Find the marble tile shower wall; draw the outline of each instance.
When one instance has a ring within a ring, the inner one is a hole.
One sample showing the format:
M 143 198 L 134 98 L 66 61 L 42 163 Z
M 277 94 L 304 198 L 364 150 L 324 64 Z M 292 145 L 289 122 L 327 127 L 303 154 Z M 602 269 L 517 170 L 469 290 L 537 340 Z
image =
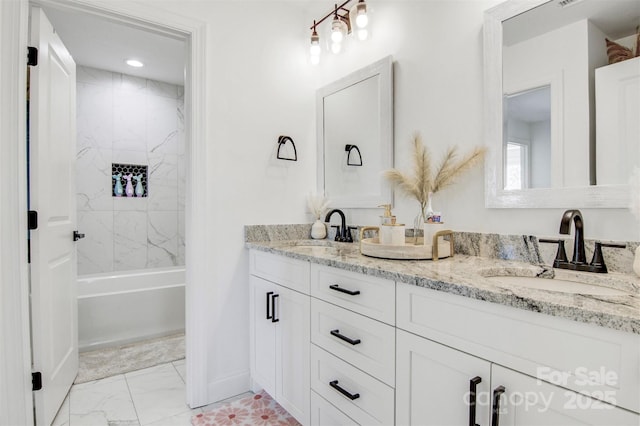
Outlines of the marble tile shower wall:
M 78 275 L 180 265 L 184 265 L 185 150 L 183 113 L 184 99 L 183 87 L 112 72 L 79 66 L 77 70 L 77 197 L 78 229 L 87 236 L 78 242 Z M 141 164 L 149 166 L 148 198 L 113 198 L 111 186 L 111 163 Z

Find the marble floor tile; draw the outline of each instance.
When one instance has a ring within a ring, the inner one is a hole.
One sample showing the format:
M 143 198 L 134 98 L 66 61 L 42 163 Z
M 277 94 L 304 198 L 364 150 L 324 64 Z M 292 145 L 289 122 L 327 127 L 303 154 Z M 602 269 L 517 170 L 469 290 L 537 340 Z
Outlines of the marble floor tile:
M 186 383 L 186 363 L 185 359 L 181 359 L 183 360 L 174 361 L 172 364 L 179 374 L 184 382 Z
M 169 363 L 154 367 L 125 374 L 125 375 L 138 416 L 141 425 L 147 425 L 165 419 L 187 413 L 200 413 L 199 409 L 191 410 L 185 402 L 186 391 L 184 382 L 173 365 Z
M 192 426 L 191 420 L 192 416 L 201 412 L 200 409 L 190 411 L 186 412 L 173 416 L 158 420 L 148 424 L 150 426 Z
M 251 392 L 244 393 L 202 408 L 190 409 L 185 402 L 186 395 L 185 386 L 185 359 L 89 382 L 73 385 L 52 425 L 61 426 L 190 426 L 192 416 L 227 402 L 231 402 L 251 394 Z
M 69 399 L 70 425 L 135 425 L 139 423 L 127 383 L 123 374 L 107 378 L 72 386 Z

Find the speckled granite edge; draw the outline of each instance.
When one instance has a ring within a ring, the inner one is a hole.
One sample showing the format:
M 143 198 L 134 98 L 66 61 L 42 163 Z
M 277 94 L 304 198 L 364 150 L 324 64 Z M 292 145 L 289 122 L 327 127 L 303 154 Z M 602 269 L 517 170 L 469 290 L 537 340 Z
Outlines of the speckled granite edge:
M 245 231 L 245 242 L 274 241 L 292 240 L 307 239 L 311 238 L 311 224 L 284 224 L 280 225 L 247 225 L 244 227 Z
M 634 283 L 634 295 L 616 296 L 602 296 L 539 291 L 523 287 L 509 288 L 493 284 L 483 277 L 480 272 L 497 270 L 506 271 L 506 276 L 510 271 L 517 271 L 521 274 L 524 268 L 528 269 L 531 276 L 544 275 L 550 267 L 527 264 L 516 261 L 461 255 L 439 262 L 423 261 L 403 261 L 376 259 L 360 255 L 357 244 L 331 243 L 336 248 L 335 252 L 320 250 L 316 251 L 308 244 L 327 245 L 327 241 L 303 241 L 294 242 L 248 243 L 246 247 L 353 272 L 382 278 L 474 299 L 564 318 L 640 335 L 640 281 Z
M 337 243 L 329 239 L 319 240 L 310 240 L 310 224 L 288 225 L 254 225 L 245 227 L 245 239 L 248 247 L 346 270 L 428 288 L 475 299 L 565 318 L 618 330 L 640 334 L 640 282 L 635 275 L 630 275 L 632 290 L 629 296 L 602 296 L 539 291 L 523 288 L 504 288 L 491 284 L 478 273 L 478 269 L 485 270 L 530 267 L 535 275 L 544 274 L 554 270 L 549 266 L 553 261 L 556 251 L 556 244 L 540 244 L 536 236 L 486 234 L 466 232 L 454 232 L 454 240 L 456 256 L 447 262 L 401 261 L 376 259 L 360 255 L 357 244 Z M 626 249 L 604 249 L 604 255 L 610 274 L 593 276 L 604 284 L 609 280 L 615 280 L 616 275 L 631 274 L 634 252 L 639 243 L 629 242 Z M 589 240 L 585 243 L 588 260 L 592 254 L 595 240 Z M 573 240 L 571 236 L 566 239 L 567 251 L 571 257 Z M 335 253 L 322 249 L 313 249 L 313 245 L 335 247 Z M 445 265 L 452 269 L 445 274 L 439 269 Z M 299 239 L 301 244 L 296 250 L 292 248 Z
M 527 235 L 512 235 L 490 234 L 467 232 L 454 232 L 454 253 L 493 259 L 512 260 L 530 263 L 552 265 L 557 251 L 557 245 L 553 244 L 539 243 L 538 237 Z M 285 224 L 281 225 L 245 225 L 245 242 L 276 241 L 310 239 L 311 224 Z M 604 248 L 603 255 L 609 271 L 629 274 L 633 273 L 632 267 L 636 249 L 640 242 L 623 242 L 628 246 L 624 249 Z M 585 240 L 585 249 L 588 261 L 593 254 L 595 240 Z M 573 236 L 568 236 L 564 239 L 567 253 L 569 257 L 573 251 Z M 332 241 L 335 234 L 335 229 L 330 229 L 327 239 Z M 353 232 L 354 242 L 359 240 L 359 226 L 358 230 Z M 413 230 L 407 229 L 407 236 L 411 236 Z

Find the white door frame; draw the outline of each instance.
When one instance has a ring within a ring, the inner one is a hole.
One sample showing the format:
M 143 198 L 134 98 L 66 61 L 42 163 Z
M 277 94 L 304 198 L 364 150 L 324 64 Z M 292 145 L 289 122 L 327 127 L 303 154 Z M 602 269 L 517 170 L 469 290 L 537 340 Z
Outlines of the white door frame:
M 26 60 L 29 2 L 22 0 L 2 0 L 0 4 L 0 56 L 13 59 L 0 63 L 0 182 L 6 182 L 0 193 L 0 314 L 0 401 L 0 424 L 33 424 L 29 322 L 26 205 L 26 156 L 25 152 L 26 130 Z M 204 204 L 207 197 L 206 164 L 206 58 L 206 24 L 140 3 L 78 0 L 38 0 L 33 3 L 83 11 L 157 30 L 162 30 L 184 36 L 187 41 L 187 66 L 185 84 L 185 136 L 189 142 L 187 146 L 187 193 L 185 210 L 186 226 L 186 317 L 187 403 L 192 407 L 208 404 L 207 365 L 208 354 L 206 318 L 206 307 L 197 302 L 207 290 L 207 219 L 205 209 L 195 208 L 196 204 Z

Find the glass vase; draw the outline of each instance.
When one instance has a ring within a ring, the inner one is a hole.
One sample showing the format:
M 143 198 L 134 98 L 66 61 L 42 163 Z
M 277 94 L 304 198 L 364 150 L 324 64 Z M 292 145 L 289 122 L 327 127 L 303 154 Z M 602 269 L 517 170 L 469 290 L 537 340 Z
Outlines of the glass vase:
M 420 213 L 415 217 L 413 225 L 413 241 L 414 245 L 418 245 L 422 244 L 419 239 L 423 232 L 425 221 L 425 216 L 424 212 L 420 209 Z

